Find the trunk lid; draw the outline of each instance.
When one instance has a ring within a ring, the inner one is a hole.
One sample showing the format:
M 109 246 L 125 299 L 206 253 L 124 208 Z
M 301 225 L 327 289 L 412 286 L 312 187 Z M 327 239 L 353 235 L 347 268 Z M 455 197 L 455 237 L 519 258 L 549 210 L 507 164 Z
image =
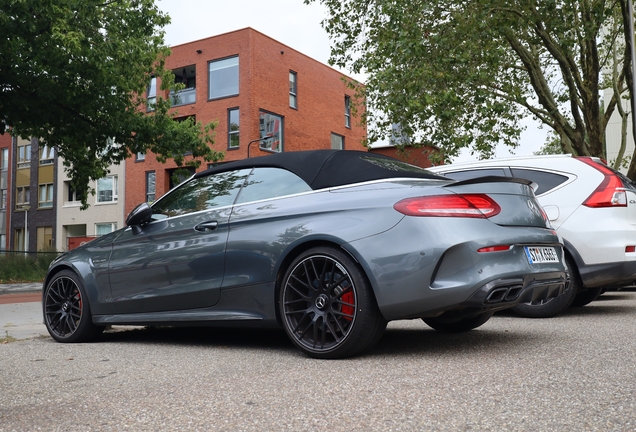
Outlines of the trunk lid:
M 488 218 L 491 222 L 503 226 L 520 226 L 552 228 L 543 209 L 535 197 L 531 181 L 513 178 L 490 176 L 455 182 L 444 186 L 445 189 L 460 195 L 467 194 L 486 194 L 500 206 L 501 211 L 497 214 Z

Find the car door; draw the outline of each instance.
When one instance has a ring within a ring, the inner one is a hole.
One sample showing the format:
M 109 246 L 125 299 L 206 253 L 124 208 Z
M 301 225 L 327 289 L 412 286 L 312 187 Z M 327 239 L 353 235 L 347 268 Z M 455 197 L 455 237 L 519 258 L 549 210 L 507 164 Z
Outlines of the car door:
M 228 224 L 233 202 L 251 169 L 227 172 L 191 179 L 169 193 L 152 205 L 153 221 L 142 227 L 139 233 L 129 228 L 114 242 L 109 267 L 109 274 L 113 307 L 120 313 L 137 313 L 192 309 L 212 306 L 218 301 L 224 273 L 225 251 L 228 233 Z
M 316 215 L 304 215 L 305 211 L 302 201 L 293 195 L 311 191 L 310 187 L 298 176 L 284 169 L 264 167 L 255 168 L 247 180 L 237 199 L 231 218 L 231 225 L 226 254 L 226 271 L 222 289 L 273 282 L 272 276 L 275 265 L 280 254 L 289 244 L 301 237 L 309 234 L 304 223 Z

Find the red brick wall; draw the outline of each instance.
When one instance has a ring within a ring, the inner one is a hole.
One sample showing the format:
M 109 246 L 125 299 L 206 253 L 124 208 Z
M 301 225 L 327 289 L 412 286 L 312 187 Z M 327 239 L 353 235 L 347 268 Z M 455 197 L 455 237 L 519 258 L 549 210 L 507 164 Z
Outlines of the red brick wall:
M 359 117 L 352 117 L 351 128 L 345 128 L 344 109 L 344 96 L 349 94 L 354 101 L 353 93 L 342 80 L 343 75 L 335 70 L 276 41 L 250 28 L 172 47 L 172 55 L 167 59 L 166 67 L 176 69 L 196 65 L 196 103 L 175 108 L 179 116 L 195 115 L 197 120 L 206 123 L 216 120 L 214 151 L 225 151 L 225 161 L 247 158 L 247 142 L 259 138 L 259 113 L 260 109 L 282 116 L 284 124 L 283 146 L 285 151 L 331 148 L 331 132 L 345 136 L 345 148 L 352 150 L 365 150 L 361 143 L 366 134 L 366 128 L 360 125 Z M 157 198 L 167 192 L 169 181 L 165 171 L 176 166 L 171 162 L 164 164 L 158 163 L 152 154 L 147 154 L 144 162 L 135 162 L 134 157 L 128 160 L 126 166 L 126 213 L 130 212 L 138 203 L 145 201 L 145 176 L 147 171 L 156 171 L 156 194 Z M 208 101 L 208 61 L 239 55 L 239 95 L 216 100 Z M 228 108 L 240 108 L 240 149 L 227 150 Z M 289 70 L 297 73 L 297 110 L 289 106 Z M 258 150 L 258 143 L 254 143 L 249 150 L 252 157 L 269 154 Z M 207 164 L 203 163 L 201 169 L 207 168 Z
M 394 147 L 384 147 L 382 148 L 375 148 L 371 150 L 372 152 L 396 158 L 405 162 L 424 168 L 432 166 L 431 162 L 429 160 L 429 155 L 436 150 L 426 147 L 417 148 L 407 147 L 402 151 Z

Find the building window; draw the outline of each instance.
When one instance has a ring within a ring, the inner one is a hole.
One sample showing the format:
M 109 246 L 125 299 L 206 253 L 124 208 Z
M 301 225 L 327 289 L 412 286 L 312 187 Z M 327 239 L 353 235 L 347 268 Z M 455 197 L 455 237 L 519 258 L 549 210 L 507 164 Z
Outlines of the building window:
M 341 150 L 344 149 L 344 136 L 339 135 L 332 132 L 331 137 L 331 148 L 333 149 L 337 149 Z
M 172 70 L 175 77 L 175 83 L 180 83 L 184 85 L 184 89 L 177 91 L 171 91 L 170 94 L 172 106 L 178 106 L 188 104 L 192 104 L 196 102 L 196 65 L 191 65 L 186 67 Z
M 82 198 L 78 193 L 72 186 L 70 181 L 66 181 L 64 185 L 65 185 L 65 194 L 66 202 L 71 203 L 76 203 L 81 202 Z
M 95 224 L 95 234 L 96 236 L 100 236 L 111 233 L 112 232 L 116 230 L 117 230 L 117 225 L 116 221 L 111 223 L 99 223 Z
M 8 148 L 4 148 L 2 149 L 1 150 L 0 160 L 1 166 L 0 164 L 0 169 L 4 170 L 8 169 L 8 162 L 9 164 L 8 158 L 9 152 Z
M 289 92 L 290 94 L 289 99 L 290 107 L 297 109 L 297 73 L 290 70 L 289 75 Z
M 239 127 L 240 121 L 239 110 L 238 108 L 228 109 L 228 148 L 231 149 L 239 148 Z
M 49 227 L 37 227 L 36 236 L 36 251 L 49 251 L 53 250 L 53 237 L 52 233 L 53 229 L 50 225 Z
M 54 148 L 49 146 L 45 144 L 44 146 L 40 147 L 39 160 L 39 164 L 42 165 L 53 164 L 54 160 Z
M 116 202 L 118 198 L 117 185 L 117 176 L 110 176 L 99 179 L 97 182 L 97 202 L 100 203 Z
M 39 186 L 39 191 L 38 208 L 49 208 L 53 207 L 53 195 L 54 191 L 53 184 L 43 184 Z
M 15 229 L 14 234 L 14 242 L 13 249 L 17 251 L 25 251 L 25 239 L 24 235 L 25 231 L 23 228 L 18 228 L 20 229 Z
M 216 99 L 231 96 L 239 95 L 239 56 L 234 57 L 213 61 L 209 63 L 209 99 Z
M 155 103 L 156 105 L 157 88 L 157 84 L 156 77 L 152 76 L 150 80 L 150 82 L 147 89 L 147 111 L 154 111 Z
M 345 112 L 345 126 L 348 128 L 352 127 L 351 126 L 351 115 L 350 98 L 349 96 L 345 96 L 344 104 Z
M 155 201 L 156 193 L 156 175 L 155 171 L 146 172 L 146 202 L 151 203 Z
M 277 153 L 283 151 L 283 119 L 281 116 L 263 111 L 260 111 L 259 125 L 261 142 L 261 149 Z
M 8 148 L 0 149 L 0 209 L 6 209 L 7 202 L 8 188 Z
M 30 163 L 31 153 L 31 146 L 30 144 L 27 144 L 23 145 L 19 145 L 17 148 L 18 157 L 17 160 L 18 164 L 18 168 L 20 168 Z
M 22 205 L 28 204 L 30 201 L 30 190 L 28 186 L 22 186 L 16 188 L 16 206 L 19 210 L 20 209 Z
M 145 161 L 145 153 L 143 152 L 139 152 L 137 153 L 136 154 L 135 161 L 138 162 Z

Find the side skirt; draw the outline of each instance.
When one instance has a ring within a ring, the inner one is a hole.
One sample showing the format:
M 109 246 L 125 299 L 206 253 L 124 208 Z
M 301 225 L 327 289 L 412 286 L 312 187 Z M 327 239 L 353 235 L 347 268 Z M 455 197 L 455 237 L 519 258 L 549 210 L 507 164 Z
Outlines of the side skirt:
M 250 320 L 263 321 L 266 317 L 253 313 L 248 313 L 243 311 L 213 310 L 205 308 L 203 309 L 180 311 L 156 312 L 131 314 L 99 315 L 93 316 L 93 323 L 100 325 L 134 325 L 164 323 L 198 323 L 212 321 L 241 321 Z

